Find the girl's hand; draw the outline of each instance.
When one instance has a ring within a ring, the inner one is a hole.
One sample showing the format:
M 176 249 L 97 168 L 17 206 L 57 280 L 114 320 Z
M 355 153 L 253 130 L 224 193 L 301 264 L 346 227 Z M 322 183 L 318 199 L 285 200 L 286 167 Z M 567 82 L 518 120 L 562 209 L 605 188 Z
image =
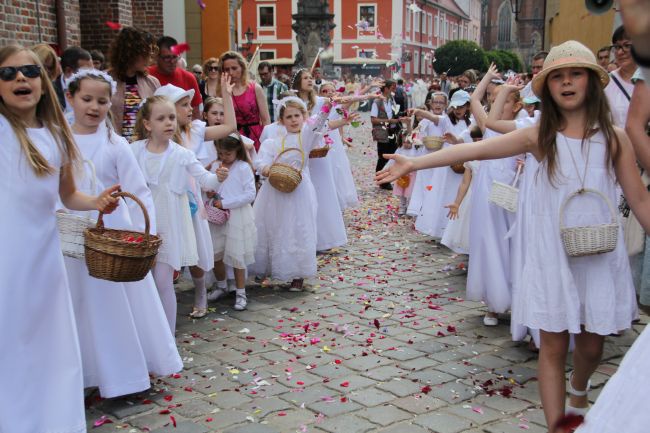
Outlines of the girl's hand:
M 397 154 L 384 154 L 384 159 L 394 160 L 394 164 L 375 174 L 375 182 L 378 184 L 389 183 L 413 171 L 413 163 L 412 158 Z
M 384 80 L 381 78 L 374 78 L 370 84 L 371 87 L 383 87 L 384 85 Z
M 516 84 L 504 84 L 500 86 L 503 90 L 504 91 L 510 93 L 517 91 L 521 91 L 525 87 L 524 85 Z
M 489 77 L 489 81 L 490 80 L 497 78 L 498 78 L 498 69 L 494 63 L 491 63 L 486 73 L 486 77 Z
M 228 177 L 228 169 L 224 167 L 220 167 L 216 170 L 216 174 L 219 181 L 222 182 Z
M 215 208 L 222 209 L 223 211 L 222 202 L 221 200 L 220 200 L 216 200 L 212 202 L 212 204 Z
M 262 169 L 261 170 L 260 172 L 262 176 L 268 178 L 270 173 L 270 168 L 271 167 L 267 166 Z
M 520 158 L 519 157 L 516 161 L 517 165 L 517 169 L 523 169 L 525 165 L 525 160 Z
M 461 139 L 450 132 L 446 132 L 443 136 L 444 140 L 449 143 L 453 144 L 457 144 L 462 143 L 462 140 Z
M 119 198 L 114 196 L 113 197 L 113 193 L 120 191 L 120 185 L 115 185 L 101 192 L 94 200 L 95 209 L 106 214 L 110 214 L 118 207 L 119 203 Z
M 449 211 L 447 217 L 451 220 L 457 219 L 458 217 L 459 204 L 455 202 L 446 205 L 445 208 L 449 209 Z
M 350 112 L 346 119 L 346 124 L 349 124 L 354 121 L 358 121 L 360 117 L 360 114 L 357 112 L 352 112 L 351 114 Z
M 226 73 L 222 73 L 221 76 L 221 81 L 222 97 L 224 97 L 231 96 L 234 88 L 235 84 L 231 82 L 230 74 Z

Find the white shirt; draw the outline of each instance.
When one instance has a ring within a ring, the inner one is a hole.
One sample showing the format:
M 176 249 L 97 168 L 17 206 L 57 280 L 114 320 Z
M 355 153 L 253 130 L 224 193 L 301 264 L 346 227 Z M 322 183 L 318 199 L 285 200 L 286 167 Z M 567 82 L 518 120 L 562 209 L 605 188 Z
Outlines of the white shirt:
M 605 89 L 605 93 L 608 99 L 612 113 L 614 124 L 619 127 L 625 128 L 626 121 L 630 103 L 628 99 L 619 87 L 614 81 L 614 78 L 612 78 Z M 631 98 L 635 86 L 630 82 L 623 80 L 617 70 L 613 71 L 610 76 L 616 77 Z
M 393 109 L 392 99 L 389 99 L 384 101 L 384 107 L 387 115 L 389 119 L 393 117 L 394 114 Z M 371 114 L 370 112 L 371 117 L 378 117 L 379 108 L 378 107 L 379 100 L 375 100 L 371 108 Z

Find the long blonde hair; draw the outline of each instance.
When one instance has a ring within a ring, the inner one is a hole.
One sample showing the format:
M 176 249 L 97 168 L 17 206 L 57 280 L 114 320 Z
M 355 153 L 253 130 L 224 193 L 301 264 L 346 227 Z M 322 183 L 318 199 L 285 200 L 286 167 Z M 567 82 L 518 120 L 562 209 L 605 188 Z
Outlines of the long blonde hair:
M 40 75 L 41 85 L 43 93 L 36 107 L 36 117 L 49 131 L 55 140 L 63 156 L 64 163 L 75 163 L 79 158 L 79 153 L 72 136 L 71 131 L 61 109 L 60 105 L 51 82 L 37 55 L 30 50 L 18 45 L 10 45 L 0 49 L 0 64 L 4 63 L 8 58 L 21 52 L 26 52 L 31 58 L 35 64 L 41 67 Z M 8 120 L 30 165 L 38 177 L 54 174 L 56 170 L 38 150 L 28 135 L 25 120 L 11 111 L 0 97 L 0 114 Z
M 169 104 L 174 107 L 173 102 L 165 96 L 158 95 L 147 97 L 137 114 L 136 123 L 134 129 L 134 140 L 141 140 L 149 138 L 149 133 L 144 126 L 144 120 L 150 120 L 154 104 Z M 178 135 L 179 131 L 177 126 L 173 140 L 180 143 Z
M 222 74 L 225 61 L 230 60 L 236 60 L 242 70 L 239 84 L 245 87 L 247 86 L 249 81 L 248 66 L 246 61 L 240 53 L 233 51 L 225 51 L 220 57 L 219 61 L 219 66 Z M 221 94 L 220 83 L 219 81 L 218 88 L 219 94 Z

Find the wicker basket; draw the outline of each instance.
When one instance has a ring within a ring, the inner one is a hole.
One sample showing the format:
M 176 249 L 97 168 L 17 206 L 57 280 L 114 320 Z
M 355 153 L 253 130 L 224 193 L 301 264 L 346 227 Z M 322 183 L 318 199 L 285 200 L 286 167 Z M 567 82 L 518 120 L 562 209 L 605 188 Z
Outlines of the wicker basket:
M 518 204 L 518 197 L 519 189 L 515 187 L 518 181 L 521 171 L 521 167 L 518 167 L 512 186 L 495 180 L 493 180 L 491 189 L 489 194 L 488 201 L 510 212 L 516 212 Z
M 142 280 L 154 265 L 156 256 L 162 241 L 158 236 L 149 233 L 150 229 L 150 220 L 146 209 L 138 198 L 127 192 L 119 192 L 114 194 L 115 197 L 127 197 L 135 201 L 143 211 L 145 222 L 145 232 L 143 233 L 133 231 L 109 229 L 105 228 L 103 222 L 103 213 L 99 212 L 99 217 L 95 228 L 88 228 L 85 232 L 85 259 L 90 275 L 96 278 L 117 282 L 128 282 Z M 141 243 L 132 241 L 128 238 L 142 239 Z
M 431 151 L 436 151 L 441 149 L 444 142 L 444 138 L 443 137 L 435 136 L 427 136 L 422 139 L 423 145 L 424 143 L 425 148 Z
M 619 227 L 617 220 L 617 215 L 610 201 L 600 192 L 596 190 L 585 188 L 576 191 L 569 195 L 563 202 L 560 209 L 560 231 L 565 250 L 568 256 L 576 257 L 607 253 L 612 251 L 617 247 Z M 611 214 L 611 219 L 610 223 L 595 225 L 576 227 L 566 227 L 564 223 L 564 212 L 568 202 L 578 195 L 584 193 L 592 193 L 598 195 L 606 202 Z
M 304 165 L 304 155 L 301 149 L 293 148 L 289 148 L 279 153 L 270 168 L 268 179 L 269 183 L 276 189 L 282 192 L 289 193 L 294 191 L 302 181 L 302 176 L 301 172 Z M 296 151 L 301 153 L 301 168 L 297 169 L 288 164 L 278 162 L 279 157 L 289 151 Z
M 450 165 L 451 170 L 455 173 L 460 174 L 464 174 L 465 170 L 465 168 L 464 163 L 457 163 L 459 164 L 454 164 Z
M 84 233 L 86 229 L 95 225 L 97 220 L 90 218 L 90 212 L 87 212 L 85 216 L 64 211 L 57 211 L 56 216 L 61 248 L 63 255 L 78 259 L 83 259 L 85 255 L 84 240 Z M 82 161 L 89 166 L 91 173 L 91 191 L 96 194 L 96 173 L 94 165 L 89 159 Z
M 213 205 L 214 199 L 205 201 L 204 203 L 207 215 L 207 218 L 210 223 L 217 225 L 221 225 L 225 224 L 228 220 L 230 216 L 230 211 L 218 208 Z
M 326 157 L 330 149 L 330 146 L 323 146 L 325 147 L 316 148 L 312 149 L 309 154 L 309 158 L 321 158 Z

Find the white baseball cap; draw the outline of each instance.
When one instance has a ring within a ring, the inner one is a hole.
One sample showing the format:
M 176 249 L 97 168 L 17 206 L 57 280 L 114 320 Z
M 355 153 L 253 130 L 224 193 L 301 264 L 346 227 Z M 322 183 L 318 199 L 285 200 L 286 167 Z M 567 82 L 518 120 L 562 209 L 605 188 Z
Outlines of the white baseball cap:
M 154 93 L 155 96 L 165 96 L 170 99 L 174 104 L 185 97 L 189 97 L 191 101 L 195 93 L 194 89 L 184 90 L 182 88 L 175 86 L 171 84 L 167 84 L 158 88 Z
M 452 96 L 451 100 L 449 104 L 450 107 L 453 108 L 461 107 L 470 102 L 471 96 L 466 91 L 462 90 L 457 90 Z

